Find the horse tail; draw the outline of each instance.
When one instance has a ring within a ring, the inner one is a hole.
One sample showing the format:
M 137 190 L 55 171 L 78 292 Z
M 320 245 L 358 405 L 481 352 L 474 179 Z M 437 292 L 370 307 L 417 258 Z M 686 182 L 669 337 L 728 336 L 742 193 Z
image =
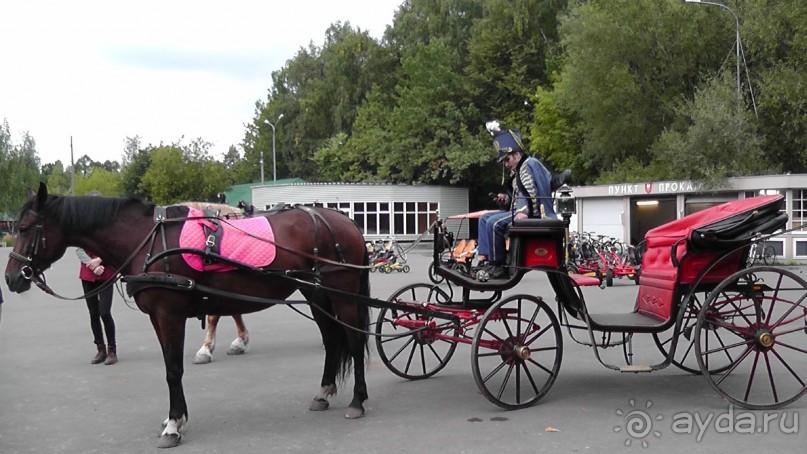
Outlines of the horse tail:
M 369 349 L 370 307 L 363 298 L 361 300 L 354 303 L 356 308 L 358 326 L 354 328 L 349 328 L 337 329 L 332 334 L 335 347 L 335 352 L 338 363 L 338 367 L 336 375 L 339 381 L 343 381 L 350 372 L 352 368 L 353 357 L 352 356 L 348 335 L 353 335 L 360 342 L 356 348 L 358 352 L 364 356 L 364 359 L 368 358 L 370 353 Z M 364 267 L 360 272 L 360 282 L 359 295 L 363 297 L 369 297 L 370 293 L 369 264 L 369 254 L 365 249 L 363 260 Z
M 362 333 L 365 355 L 365 359 L 369 357 L 370 353 L 369 346 L 369 338 L 370 320 L 371 316 L 370 311 L 370 305 L 365 301 L 358 303 L 357 311 L 358 310 L 359 323 Z M 369 251 L 365 250 L 363 261 L 363 268 L 361 272 L 360 292 L 359 293 L 362 297 L 369 298 L 371 294 L 370 290 L 369 267 L 370 260 L 369 257 Z

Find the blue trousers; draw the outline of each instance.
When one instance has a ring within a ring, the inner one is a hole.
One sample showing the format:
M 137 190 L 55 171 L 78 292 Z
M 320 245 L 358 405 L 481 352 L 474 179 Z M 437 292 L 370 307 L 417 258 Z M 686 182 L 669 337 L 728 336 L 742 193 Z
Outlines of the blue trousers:
M 480 217 L 479 222 L 479 226 L 478 255 L 486 255 L 491 263 L 497 263 L 501 264 L 505 262 L 507 253 L 505 242 L 505 235 L 508 227 L 512 222 L 512 213 L 509 211 L 501 211 L 486 214 Z

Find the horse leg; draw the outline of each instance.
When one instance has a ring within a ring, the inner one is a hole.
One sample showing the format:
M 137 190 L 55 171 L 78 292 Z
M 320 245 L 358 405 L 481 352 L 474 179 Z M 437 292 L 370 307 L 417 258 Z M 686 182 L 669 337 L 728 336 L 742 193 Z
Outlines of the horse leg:
M 207 315 L 207 326 L 206 335 L 203 344 L 196 354 L 193 360 L 193 364 L 206 364 L 212 362 L 212 354 L 215 348 L 216 334 L 217 325 L 221 317 L 217 315 Z
M 312 314 L 320 330 L 325 351 L 325 359 L 322 378 L 319 390 L 309 406 L 309 411 L 323 411 L 329 409 L 329 403 L 328 399 L 331 395 L 335 395 L 337 391 L 336 380 L 340 360 L 337 347 L 336 339 L 333 338 L 333 322 L 325 316 L 320 313 L 319 309 L 312 309 Z
M 240 355 L 245 353 L 248 351 L 249 339 L 249 333 L 243 321 L 243 317 L 240 315 L 233 315 L 233 318 L 236 325 L 237 333 L 237 337 L 231 344 L 227 352 L 228 355 Z
M 186 319 L 179 315 L 160 313 L 162 314 L 150 314 L 151 321 L 161 345 L 166 369 L 166 379 L 169 390 L 169 412 L 168 417 L 163 423 L 164 428 L 157 443 L 157 447 L 164 448 L 177 446 L 182 441 L 179 431 L 188 420 L 188 412 L 182 384 L 182 379 L 184 371 L 183 362 L 183 355 Z

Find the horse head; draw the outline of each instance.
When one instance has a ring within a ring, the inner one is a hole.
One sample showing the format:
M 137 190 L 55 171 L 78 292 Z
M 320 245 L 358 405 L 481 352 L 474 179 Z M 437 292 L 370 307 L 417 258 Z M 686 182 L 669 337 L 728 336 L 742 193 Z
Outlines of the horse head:
M 5 273 L 6 282 L 10 290 L 17 293 L 21 293 L 30 289 L 32 280 L 41 280 L 42 273 L 53 263 L 64 255 L 67 247 L 66 238 L 57 222 L 46 222 L 49 212 L 49 205 L 54 197 L 48 197 L 47 186 L 41 182 L 38 191 L 29 190 L 29 199 L 22 207 L 17 221 L 18 233 L 13 250 L 10 254 Z

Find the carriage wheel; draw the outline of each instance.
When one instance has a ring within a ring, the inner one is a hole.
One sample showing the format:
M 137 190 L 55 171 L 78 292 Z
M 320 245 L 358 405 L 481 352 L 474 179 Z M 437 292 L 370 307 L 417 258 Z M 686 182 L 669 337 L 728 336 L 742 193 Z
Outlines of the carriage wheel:
M 480 322 L 472 343 L 472 369 L 475 380 L 482 394 L 490 401 L 498 406 L 509 410 L 523 408 L 533 405 L 549 391 L 559 372 L 562 356 L 562 337 L 559 323 L 547 304 L 542 299 L 526 295 L 514 295 L 497 303 L 487 311 Z
M 406 379 L 423 379 L 432 376 L 445 367 L 455 351 L 457 342 L 438 338 L 439 334 L 457 337 L 459 333 L 459 327 L 447 325 L 445 320 L 436 320 L 410 312 L 402 305 L 401 309 L 382 308 L 378 316 L 375 330 L 376 336 L 376 346 L 382 362 L 395 374 Z M 394 293 L 387 300 L 391 302 L 398 300 L 402 302 L 431 303 L 446 303 L 450 301 L 448 294 L 438 286 L 422 283 L 405 286 Z M 401 326 L 401 323 L 416 323 L 420 321 L 432 321 L 445 327 L 413 331 L 409 326 Z
M 676 352 L 672 362 L 677 367 L 689 373 L 701 375 L 701 371 L 697 360 L 694 345 L 695 329 L 697 325 L 697 317 L 703 305 L 702 299 L 694 292 L 686 305 L 676 347 Z M 657 347 L 665 357 L 667 357 L 673 340 L 673 328 L 661 333 L 653 333 L 652 337 Z M 720 345 L 724 343 L 724 338 L 728 333 L 721 329 L 712 329 L 703 334 L 704 349 L 708 350 L 710 346 Z M 716 373 L 724 371 L 733 364 L 734 357 L 728 353 L 719 357 L 710 358 L 709 373 Z M 708 295 L 704 294 L 704 298 Z
M 702 371 L 708 370 L 709 364 L 716 358 L 723 358 L 729 353 L 734 359 L 730 367 L 721 373 L 704 375 L 710 386 L 728 401 L 745 408 L 758 410 L 775 409 L 793 402 L 807 392 L 807 304 L 807 282 L 791 271 L 771 267 L 759 266 L 739 271 L 726 279 L 712 292 L 699 313 L 695 333 L 696 358 Z M 717 329 L 727 332 L 720 345 L 711 345 L 707 348 L 701 341 L 708 332 Z

